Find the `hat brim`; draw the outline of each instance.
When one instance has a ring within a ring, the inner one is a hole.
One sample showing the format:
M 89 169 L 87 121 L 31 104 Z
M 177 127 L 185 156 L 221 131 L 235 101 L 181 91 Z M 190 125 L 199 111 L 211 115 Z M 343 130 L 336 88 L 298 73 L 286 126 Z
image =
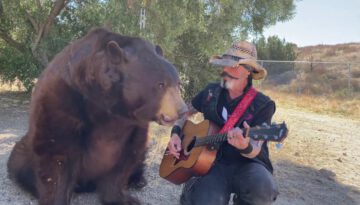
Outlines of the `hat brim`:
M 223 58 L 222 56 L 212 56 L 209 61 L 209 63 L 218 66 L 222 66 L 235 67 L 239 65 L 247 65 L 253 68 L 252 75 L 253 79 L 258 80 L 262 79 L 266 77 L 267 73 L 266 69 L 256 62 L 256 60 L 250 59 L 240 59 L 239 61 L 235 61 L 235 60 Z

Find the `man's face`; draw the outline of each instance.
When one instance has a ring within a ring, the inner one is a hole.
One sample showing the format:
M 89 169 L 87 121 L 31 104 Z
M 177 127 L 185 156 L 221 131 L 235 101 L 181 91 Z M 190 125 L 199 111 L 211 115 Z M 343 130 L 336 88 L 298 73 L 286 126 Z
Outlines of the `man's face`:
M 224 67 L 223 70 L 222 75 L 221 73 L 222 79 L 221 86 L 229 90 L 242 89 L 244 89 L 247 83 L 247 79 L 250 73 L 246 68 L 240 65 L 236 67 Z

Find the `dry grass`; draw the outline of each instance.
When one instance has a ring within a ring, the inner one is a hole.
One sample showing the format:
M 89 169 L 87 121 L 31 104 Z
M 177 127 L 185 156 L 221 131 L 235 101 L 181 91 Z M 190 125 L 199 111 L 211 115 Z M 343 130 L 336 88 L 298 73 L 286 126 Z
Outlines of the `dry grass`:
M 349 44 L 327 45 L 322 45 L 302 47 L 298 49 L 297 54 L 298 52 L 297 60 L 323 61 L 348 62 L 360 62 L 360 43 L 347 43 Z
M 22 83 L 20 81 L 16 80 L 16 81 L 12 83 L 8 83 L 4 82 L 0 79 L 0 92 L 25 92 L 26 90 Z
M 278 107 L 288 108 L 298 110 L 304 110 L 317 113 L 333 115 L 342 116 L 348 118 L 356 119 L 360 119 L 360 98 L 358 97 L 350 99 L 341 99 L 333 97 L 327 96 L 316 96 L 316 97 L 303 94 L 298 95 L 289 93 L 274 91 L 269 89 L 262 91 L 271 97 L 276 103 Z

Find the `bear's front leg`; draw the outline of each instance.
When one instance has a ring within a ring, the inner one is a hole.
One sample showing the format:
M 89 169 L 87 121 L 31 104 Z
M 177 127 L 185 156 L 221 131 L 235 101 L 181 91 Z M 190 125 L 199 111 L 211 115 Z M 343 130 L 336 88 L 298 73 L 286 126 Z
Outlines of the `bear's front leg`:
M 118 136 L 126 140 L 119 149 L 119 155 L 114 167 L 113 167 L 109 173 L 105 175 L 99 180 L 98 187 L 101 199 L 104 205 L 139 205 L 140 203 L 137 199 L 131 196 L 128 192 L 128 187 L 129 183 L 134 182 L 140 182 L 143 177 L 143 173 L 145 156 L 147 147 L 146 148 L 147 138 L 147 127 L 135 127 L 129 135 Z
M 40 156 L 36 162 L 36 184 L 38 192 L 39 201 L 39 205 L 69 205 L 71 199 L 72 193 L 76 179 L 75 177 L 77 172 L 78 168 L 75 163 L 73 157 L 70 161 L 65 155 L 52 155 L 47 156 Z
M 112 173 L 105 176 L 99 181 L 99 182 L 97 187 L 99 192 L 101 201 L 103 205 L 140 205 L 140 202 L 135 198 L 130 195 L 126 188 L 127 186 L 127 177 L 121 174 L 117 173 Z
M 144 176 L 145 166 L 144 160 L 141 160 L 143 161 L 140 161 L 129 178 L 128 183 L 128 188 L 132 189 L 139 190 L 143 188 L 147 185 L 147 181 Z M 144 155 L 144 159 L 145 159 L 145 153 Z
M 105 205 L 140 205 L 141 203 L 136 198 L 132 197 L 128 191 L 128 184 L 130 176 L 134 172 L 136 168 L 139 164 L 134 162 L 139 161 L 136 159 L 141 159 L 143 153 L 134 152 L 136 153 L 131 158 L 128 153 L 123 153 L 122 157 L 118 162 L 116 166 L 107 174 L 102 177 L 98 182 L 97 186 L 101 201 Z

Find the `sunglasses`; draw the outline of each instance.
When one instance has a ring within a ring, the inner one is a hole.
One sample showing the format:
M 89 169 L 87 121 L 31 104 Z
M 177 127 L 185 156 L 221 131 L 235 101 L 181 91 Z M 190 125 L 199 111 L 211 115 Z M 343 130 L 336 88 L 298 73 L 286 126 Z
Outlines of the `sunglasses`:
M 229 77 L 229 78 L 234 80 L 238 80 L 240 78 L 237 78 L 233 76 L 232 76 L 226 72 L 223 71 L 221 74 L 221 77 Z

